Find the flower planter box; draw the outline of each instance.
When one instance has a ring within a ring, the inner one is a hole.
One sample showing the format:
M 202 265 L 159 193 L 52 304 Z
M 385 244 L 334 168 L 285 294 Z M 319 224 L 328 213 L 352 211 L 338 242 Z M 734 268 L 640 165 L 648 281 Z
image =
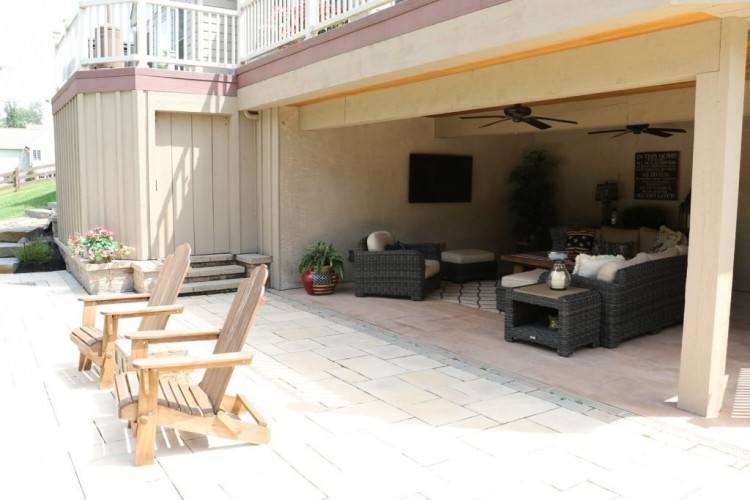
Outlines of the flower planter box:
M 132 261 L 126 260 L 116 260 L 109 263 L 97 264 L 86 261 L 72 254 L 66 244 L 55 238 L 56 243 L 65 262 L 68 271 L 73 275 L 89 294 L 114 293 L 135 291 L 134 285 Z

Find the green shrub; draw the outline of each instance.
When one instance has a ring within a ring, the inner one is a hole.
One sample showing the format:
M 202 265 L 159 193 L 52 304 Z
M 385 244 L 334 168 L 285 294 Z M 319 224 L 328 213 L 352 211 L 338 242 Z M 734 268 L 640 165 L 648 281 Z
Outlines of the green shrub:
M 25 244 L 14 252 L 15 256 L 21 264 L 33 264 L 40 265 L 47 264 L 51 258 L 51 250 L 49 244 L 43 240 L 34 240 Z

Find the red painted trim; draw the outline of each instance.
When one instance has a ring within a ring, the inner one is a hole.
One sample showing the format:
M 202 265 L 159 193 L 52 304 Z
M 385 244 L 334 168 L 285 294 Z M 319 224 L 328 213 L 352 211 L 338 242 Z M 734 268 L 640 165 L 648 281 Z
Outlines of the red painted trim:
M 353 50 L 367 46 L 486 8 L 507 2 L 512 0 L 408 0 L 401 3 L 317 36 L 278 50 L 244 65 L 237 70 L 238 82 L 239 87 L 247 86 Z
M 52 100 L 52 112 L 56 112 L 79 93 L 85 93 L 117 91 L 146 90 L 185 93 L 205 95 L 237 96 L 237 84 L 235 76 L 226 74 L 207 73 L 161 70 L 145 68 L 126 67 L 122 68 L 87 70 L 82 70 L 73 74 L 66 83 L 55 95 Z

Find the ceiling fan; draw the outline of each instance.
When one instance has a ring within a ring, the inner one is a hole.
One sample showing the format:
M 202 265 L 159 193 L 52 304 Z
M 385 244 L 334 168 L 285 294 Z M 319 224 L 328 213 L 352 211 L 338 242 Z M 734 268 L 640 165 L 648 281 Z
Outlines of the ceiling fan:
M 670 137 L 676 133 L 686 133 L 686 129 L 674 128 L 652 127 L 648 124 L 635 124 L 631 125 L 627 125 L 622 129 L 605 130 L 588 132 L 589 135 L 602 134 L 617 134 L 611 137 L 616 138 L 628 134 L 640 135 L 641 134 L 648 134 L 666 138 Z
M 493 121 L 480 126 L 479 128 L 485 128 L 502 122 L 509 121 L 516 123 L 524 122 L 540 130 L 551 128 L 551 125 L 543 122 L 548 121 L 565 123 L 576 124 L 579 122 L 569 120 L 538 116 L 533 116 L 531 108 L 520 104 L 516 104 L 512 106 L 507 107 L 503 110 L 504 114 L 500 115 L 466 116 L 461 116 L 460 119 L 496 119 Z

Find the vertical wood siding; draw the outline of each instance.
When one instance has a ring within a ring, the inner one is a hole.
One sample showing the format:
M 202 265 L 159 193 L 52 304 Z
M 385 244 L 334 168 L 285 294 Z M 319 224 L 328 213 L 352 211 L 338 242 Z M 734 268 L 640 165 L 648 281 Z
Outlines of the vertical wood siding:
M 60 239 L 64 242 L 72 233 L 82 231 L 84 226 L 80 199 L 80 186 L 81 180 L 79 166 L 78 118 L 76 101 L 74 98 L 53 116 L 54 128 L 56 175 L 56 183 L 58 206 L 57 212 L 58 218 L 58 231 Z

